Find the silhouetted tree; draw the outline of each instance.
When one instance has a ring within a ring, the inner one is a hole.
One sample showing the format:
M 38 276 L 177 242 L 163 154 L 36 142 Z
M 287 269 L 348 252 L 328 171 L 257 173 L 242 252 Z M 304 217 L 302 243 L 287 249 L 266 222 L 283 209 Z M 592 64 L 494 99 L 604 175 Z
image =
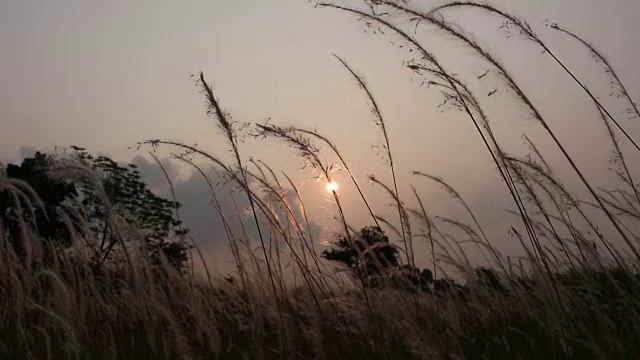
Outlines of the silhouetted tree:
M 187 234 L 188 230 L 181 227 L 181 223 L 175 219 L 174 210 L 181 205 L 153 194 L 141 179 L 139 172 L 133 164 L 122 166 L 106 156 L 93 157 L 82 148 L 72 147 L 75 152 L 73 156 L 94 171 L 95 179 L 64 179 L 48 176 L 54 161 L 48 156 L 39 152 L 32 158 L 26 158 L 20 166 L 7 165 L 7 178 L 21 180 L 29 185 L 43 201 L 44 209 L 36 212 L 35 224 L 41 237 L 51 241 L 60 246 L 68 246 L 70 242 L 69 228 L 58 214 L 57 209 L 67 210 L 68 214 L 84 214 L 92 236 L 85 236 L 85 240 L 98 239 L 98 244 L 93 244 L 94 260 L 97 264 L 116 259 L 121 238 L 114 224 L 121 222 L 135 225 L 141 231 L 151 258 L 157 264 L 162 253 L 170 264 L 179 269 L 184 269 L 188 256 L 188 248 L 181 239 Z M 0 194 L 0 213 L 7 234 L 16 242 L 20 235 L 20 215 L 27 222 L 34 222 L 30 211 L 19 211 L 29 207 L 24 198 L 18 197 L 17 204 L 11 191 L 3 190 Z M 85 211 L 70 211 L 81 209 Z
M 349 267 L 356 276 L 361 276 L 366 279 L 372 279 L 378 275 L 384 269 L 393 268 L 399 266 L 398 257 L 398 250 L 389 243 L 389 239 L 379 227 L 373 226 L 369 226 L 361 229 L 359 233 L 353 236 L 349 239 L 345 236 L 341 236 L 332 244 L 336 247 L 323 251 L 322 256 L 328 260 L 341 262 Z
M 507 290 L 505 286 L 496 272 L 492 269 L 485 267 L 480 267 L 475 270 L 476 278 L 477 283 L 486 288 L 495 291 L 502 293 L 506 292 Z
M 374 287 L 386 284 L 398 289 L 409 291 L 421 290 L 427 292 L 434 291 L 438 292 L 465 291 L 464 287 L 458 284 L 452 279 L 435 279 L 431 270 L 427 269 L 420 269 L 400 262 L 399 250 L 390 243 L 389 239 L 378 226 L 368 226 L 363 228 L 349 239 L 342 235 L 333 243 L 333 248 L 323 251 L 321 255 L 325 259 L 338 262 L 347 266 L 354 277 L 362 277 L 367 285 Z M 486 275 L 486 271 L 479 270 L 479 274 Z M 495 282 L 490 284 L 494 286 Z
M 175 219 L 174 211 L 180 204 L 157 196 L 151 192 L 141 178 L 139 172 L 134 164 L 123 166 L 105 156 L 94 157 L 86 152 L 84 148 L 72 147 L 76 152 L 76 157 L 81 161 L 85 162 L 101 180 L 102 189 L 98 189 L 95 185 L 89 182 L 83 182 L 77 183 L 84 197 L 82 203 L 87 211 L 89 225 L 100 241 L 99 248 L 104 261 L 108 258 L 118 243 L 118 235 L 112 225 L 114 220 L 136 225 L 142 232 L 153 261 L 159 261 L 161 253 L 165 255 L 171 264 L 177 267 L 182 267 L 187 259 L 187 248 L 182 242 L 170 241 L 171 238 L 182 238 L 189 231 L 180 227 L 181 223 Z M 114 215 L 118 219 L 110 219 Z
M 378 226 L 368 226 L 363 228 L 349 239 L 345 236 L 340 236 L 333 244 L 333 248 L 324 251 L 321 256 L 328 260 L 340 262 L 348 267 L 351 271 L 353 276 L 360 277 L 370 286 L 379 286 L 384 282 L 398 288 L 411 289 L 422 286 L 426 289 L 433 280 L 432 272 L 428 270 L 420 270 L 408 265 L 400 265 L 399 250 L 390 243 L 389 239 Z
M 70 200 L 76 198 L 78 194 L 74 184 L 63 180 L 55 179 L 47 175 L 47 169 L 52 165 L 52 161 L 47 155 L 38 152 L 31 158 L 26 158 L 20 165 L 8 164 L 6 168 L 6 175 L 9 180 L 20 180 L 0 190 L 0 220 L 7 236 L 16 251 L 20 252 L 24 251 L 21 239 L 24 237 L 22 224 L 29 225 L 38 231 L 38 235 L 44 240 L 53 242 L 57 245 L 66 246 L 70 245 L 70 233 L 58 210 L 68 210 L 72 204 Z M 37 198 L 24 186 L 28 186 L 37 194 Z

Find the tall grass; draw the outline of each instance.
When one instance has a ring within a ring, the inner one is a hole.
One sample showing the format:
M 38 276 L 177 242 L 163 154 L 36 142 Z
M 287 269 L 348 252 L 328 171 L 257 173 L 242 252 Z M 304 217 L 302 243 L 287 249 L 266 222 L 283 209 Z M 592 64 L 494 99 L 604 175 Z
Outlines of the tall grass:
M 628 130 L 581 80 L 560 60 L 526 22 L 493 6 L 468 2 L 452 2 L 425 12 L 401 1 L 365 0 L 353 7 L 326 3 L 320 5 L 363 20 L 366 27 L 385 28 L 415 57 L 406 66 L 438 88 L 446 100 L 463 111 L 482 143 L 514 205 L 519 220 L 511 226 L 513 238 L 520 244 L 522 257 L 504 256 L 472 208 L 454 187 L 438 176 L 415 170 L 416 179 L 436 182 L 462 206 L 469 222 L 435 215 L 413 184 L 413 199 L 404 199 L 398 189 L 404 178 L 398 175 L 393 159 L 404 154 L 391 153 L 391 120 L 383 117 L 383 106 L 363 77 L 342 58 L 337 58 L 362 90 L 372 110 L 373 122 L 384 138 L 391 185 L 380 175 L 369 178 L 387 193 L 397 209 L 398 219 L 383 218 L 363 193 L 359 175 L 351 171 L 346 154 L 322 133 L 293 125 L 255 124 L 251 132 L 260 139 L 288 144 L 313 174 L 330 182 L 338 165 L 348 173 L 373 223 L 386 230 L 404 252 L 402 267 L 384 273 L 382 285 L 373 287 L 365 281 L 364 268 L 355 268 L 355 276 L 344 276 L 320 257 L 303 197 L 292 179 L 259 160 L 244 160 L 238 136 L 242 130 L 225 111 L 201 72 L 198 80 L 210 114 L 234 154 L 232 164 L 186 143 L 155 139 L 141 142 L 138 147 L 169 148 L 174 158 L 190 166 L 207 182 L 212 204 L 221 219 L 236 269 L 233 274 L 216 274 L 197 247 L 189 263 L 192 270 L 199 261 L 205 276 L 179 274 L 164 258 L 161 265 L 153 265 L 141 246 L 143 238 L 134 226 L 111 221 L 127 260 L 121 263 L 94 263 L 90 251 L 94 240 L 81 214 L 64 214 L 72 230 L 71 249 L 58 249 L 40 239 L 33 223 L 20 223 L 20 253 L 0 225 L 0 358 L 58 359 L 146 358 L 369 359 L 489 358 L 522 359 L 632 359 L 640 357 L 640 284 L 637 228 L 640 217 L 640 198 L 629 156 L 636 156 L 637 145 L 627 155 L 618 138 L 636 145 Z M 607 127 L 601 143 L 612 148 L 618 188 L 600 190 L 588 180 L 529 94 L 497 57 L 444 17 L 442 12 L 477 10 L 503 18 L 545 51 L 589 97 L 595 106 L 593 114 Z M 468 79 L 460 78 L 407 25 L 422 23 L 469 49 L 486 64 L 548 136 L 589 196 L 585 198 L 562 182 L 533 139 L 525 138 L 531 152 L 525 158 L 507 154 L 493 130 L 485 100 L 473 91 Z M 222 206 L 218 196 L 229 187 L 215 186 L 202 160 L 238 188 L 249 203 L 251 222 L 245 222 L 240 209 L 230 213 Z M 28 185 L 0 173 L 0 187 L 22 211 L 33 211 L 43 204 Z M 552 28 L 585 46 L 604 67 L 632 114 L 640 116 L 629 92 L 606 58 L 579 36 L 554 24 Z M 394 282 L 409 275 L 422 255 L 437 279 L 426 287 Z M 337 191 L 331 191 L 338 220 L 348 242 L 359 233 L 350 224 Z M 52 176 L 89 176 L 82 166 L 61 158 Z M 471 243 L 491 268 L 477 269 L 463 243 Z M 424 239 L 431 253 L 414 252 L 415 242 Z M 238 229 L 231 226 L 234 215 L 241 221 Z

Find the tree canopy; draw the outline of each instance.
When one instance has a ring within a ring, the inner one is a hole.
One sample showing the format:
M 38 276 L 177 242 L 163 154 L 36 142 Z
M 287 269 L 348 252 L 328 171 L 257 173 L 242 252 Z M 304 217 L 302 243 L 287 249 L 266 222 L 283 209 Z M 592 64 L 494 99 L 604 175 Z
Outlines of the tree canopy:
M 20 165 L 8 164 L 6 168 L 6 175 L 9 180 L 9 186 L 3 187 L 0 191 L 0 219 L 7 234 L 17 250 L 21 248 L 20 238 L 22 234 L 20 221 L 33 224 L 40 237 L 46 240 L 55 242 L 60 245 L 69 246 L 71 237 L 58 210 L 68 210 L 70 205 L 68 200 L 77 198 L 78 193 L 74 184 L 48 176 L 47 171 L 52 165 L 52 158 L 38 151 L 33 157 L 24 159 Z
M 365 226 L 357 233 L 348 238 L 344 235 L 338 236 L 331 249 L 323 251 L 322 256 L 326 259 L 344 264 L 349 268 L 353 276 L 360 278 L 369 286 L 378 287 L 385 283 L 397 287 L 414 288 L 418 287 L 426 291 L 433 286 L 440 285 L 434 283 L 433 273 L 427 269 L 421 270 L 405 264 L 401 264 L 398 248 L 392 245 L 387 235 L 378 226 Z
M 175 212 L 180 204 L 154 194 L 141 179 L 140 174 L 133 163 L 123 166 L 106 156 L 93 157 L 82 148 L 72 147 L 74 151 L 72 157 L 92 170 L 94 179 L 51 176 L 50 171 L 56 166 L 52 156 L 38 152 L 33 157 L 24 159 L 20 165 L 9 164 L 6 169 L 6 177 L 13 186 L 0 189 L 0 220 L 6 234 L 15 246 L 19 246 L 22 234 L 21 223 L 33 224 L 41 238 L 61 247 L 71 245 L 70 223 L 66 222 L 62 214 L 73 220 L 72 230 L 84 239 L 85 244 L 92 249 L 94 261 L 99 264 L 117 259 L 121 251 L 122 236 L 114 224 L 121 223 L 135 225 L 141 232 L 146 249 L 154 262 L 159 263 L 162 253 L 171 265 L 179 269 L 184 269 L 188 256 L 188 249 L 183 240 L 188 231 L 176 218 Z M 38 196 L 34 199 L 24 185 L 28 185 Z M 39 206 L 32 208 L 32 203 Z

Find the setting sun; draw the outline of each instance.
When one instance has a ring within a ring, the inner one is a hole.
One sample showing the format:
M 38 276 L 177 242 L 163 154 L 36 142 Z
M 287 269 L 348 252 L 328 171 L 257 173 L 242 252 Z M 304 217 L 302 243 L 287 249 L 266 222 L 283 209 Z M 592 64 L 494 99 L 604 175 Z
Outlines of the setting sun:
M 326 183 L 326 188 L 327 192 L 334 192 L 338 190 L 339 188 L 338 184 L 334 181 L 333 181 Z

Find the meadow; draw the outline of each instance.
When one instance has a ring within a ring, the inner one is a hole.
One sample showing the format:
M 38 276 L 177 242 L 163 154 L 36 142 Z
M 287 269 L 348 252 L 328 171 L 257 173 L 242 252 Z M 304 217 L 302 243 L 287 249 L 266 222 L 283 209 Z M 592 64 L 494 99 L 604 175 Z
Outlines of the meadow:
M 229 162 L 190 144 L 160 139 L 140 141 L 139 149 L 169 149 L 175 158 L 209 181 L 212 204 L 225 224 L 226 239 L 236 267 L 235 272 L 221 276 L 208 268 L 195 240 L 184 234 L 177 239 L 192 248 L 185 270 L 177 269 L 164 257 L 152 260 L 139 244 L 145 241 L 136 224 L 111 215 L 109 225 L 123 252 L 118 261 L 95 263 L 85 243 L 97 240 L 78 215 L 68 214 L 70 245 L 62 247 L 42 240 L 35 224 L 20 216 L 19 236 L 20 252 L 16 248 L 16 232 L 8 233 L 0 222 L 0 358 L 11 359 L 471 359 L 640 359 L 640 252 L 637 232 L 640 216 L 640 189 L 635 181 L 633 160 L 640 150 L 625 121 L 630 115 L 640 118 L 640 112 L 614 68 L 588 41 L 557 24 L 548 25 L 565 41 L 577 44 L 610 81 L 617 101 L 625 103 L 626 112 L 615 111 L 553 52 L 525 20 L 492 6 L 473 2 L 455 1 L 424 11 L 402 1 L 370 0 L 353 7 L 325 3 L 317 6 L 349 15 L 378 36 L 391 36 L 412 58 L 406 62 L 407 70 L 427 79 L 428 85 L 438 90 L 448 110 L 462 113 L 482 143 L 512 203 L 512 237 L 521 249 L 522 257 L 506 256 L 495 245 L 473 210 L 456 190 L 439 177 L 421 172 L 413 173 L 444 188 L 463 209 L 470 222 L 433 216 L 416 188 L 411 199 L 401 198 L 398 188 L 401 178 L 394 165 L 393 141 L 374 91 L 352 65 L 337 57 L 371 109 L 372 124 L 381 134 L 389 173 L 367 178 L 352 172 L 341 150 L 318 130 L 267 122 L 244 126 L 232 120 L 202 72 L 196 79 L 211 118 L 233 157 Z M 471 10 L 501 21 L 513 37 L 543 51 L 540 56 L 550 58 L 588 99 L 585 103 L 607 131 L 600 143 L 612 151 L 610 170 L 617 180 L 615 188 L 596 187 L 576 162 L 518 78 L 495 55 L 441 13 Z M 395 250 L 390 259 L 376 256 L 391 245 L 380 240 L 364 241 L 365 233 L 352 227 L 343 212 L 339 190 L 328 186 L 349 259 L 331 262 L 318 249 L 297 184 L 258 160 L 244 158 L 240 135 L 246 131 L 262 141 L 285 143 L 306 165 L 311 173 L 331 185 L 337 167 L 353 182 L 372 225 L 384 230 Z M 570 186 L 563 182 L 532 139 L 525 139 L 531 151 L 525 156 L 510 155 L 498 139 L 484 94 L 474 90 L 473 84 L 490 75 L 506 89 L 511 99 L 536 125 L 559 155 L 560 163 L 578 180 Z M 487 73 L 479 77 L 462 78 L 448 70 L 447 63 L 414 36 L 418 23 L 436 31 L 486 65 Z M 26 183 L 1 175 L 0 188 L 26 213 L 37 211 L 42 198 Z M 251 216 L 237 228 L 220 206 L 217 195 L 231 190 L 248 204 Z M 380 216 L 360 188 L 367 179 L 386 193 L 395 205 L 393 218 Z M 51 176 L 73 178 L 91 172 L 83 163 L 60 157 Z M 213 165 L 228 183 L 219 185 L 209 179 L 203 164 Z M 463 243 L 472 244 L 475 255 L 485 259 L 482 267 L 470 260 Z M 414 251 L 417 242 L 426 243 L 427 253 Z M 93 185 L 99 190 L 104 186 L 97 180 Z

